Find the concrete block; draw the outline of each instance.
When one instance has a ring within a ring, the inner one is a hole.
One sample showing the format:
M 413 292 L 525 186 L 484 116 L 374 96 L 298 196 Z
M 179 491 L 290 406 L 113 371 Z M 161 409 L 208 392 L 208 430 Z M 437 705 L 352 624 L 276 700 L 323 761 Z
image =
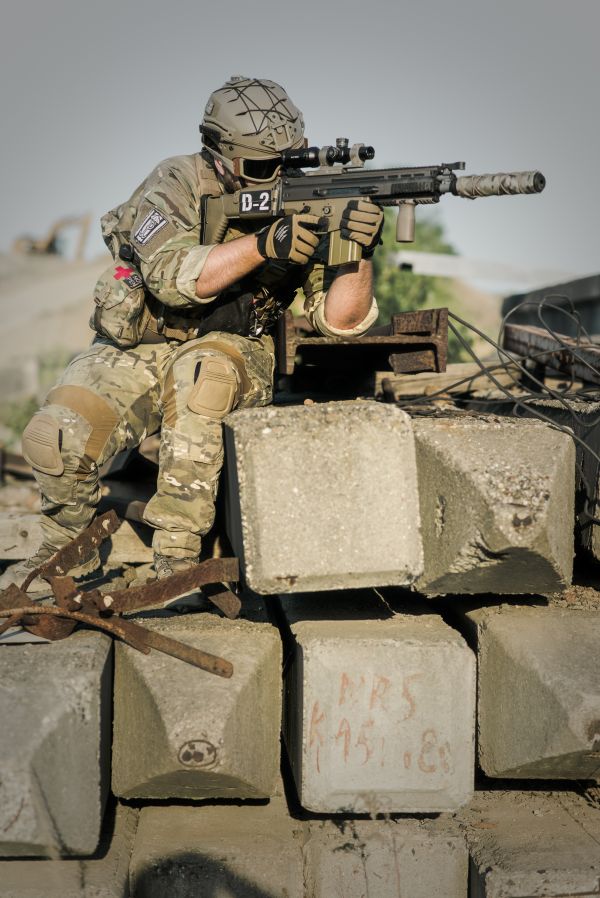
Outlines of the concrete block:
M 328 596 L 328 607 L 319 614 L 316 596 L 281 600 L 296 645 L 286 682 L 284 736 L 301 805 L 314 812 L 402 813 L 452 811 L 468 801 L 474 788 L 475 657 L 460 635 L 434 614 L 399 614 L 388 620 L 358 619 L 336 619 L 337 615 L 351 618 L 352 612 Z
M 340 895 L 344 898 L 396 898 L 401 895 L 410 898 L 463 898 L 467 894 L 468 854 L 464 837 L 455 822 L 444 817 L 434 820 L 394 819 L 310 823 L 308 840 L 305 846 L 305 873 L 307 898 L 329 898 Z
M 478 749 L 480 766 L 489 777 L 553 779 L 600 779 L 600 669 L 598 663 L 598 646 L 600 642 L 600 614 L 558 607 L 501 607 L 473 610 L 466 615 L 476 634 L 478 649 Z
M 231 621 L 208 614 L 191 614 L 165 619 L 145 620 L 144 624 L 179 640 L 230 660 L 235 665 L 232 679 L 223 679 L 156 651 L 144 655 L 122 644 L 116 646 L 114 730 L 113 747 L 113 790 L 117 796 L 128 798 L 261 798 L 271 794 L 279 770 L 281 703 L 281 645 L 278 631 L 269 624 L 241 620 Z
M 554 793 L 494 792 L 477 794 L 468 814 L 466 833 L 471 857 L 470 898 L 570 898 L 600 895 L 600 814 L 577 795 L 568 792 Z
M 119 805 L 116 810 L 107 815 L 103 834 L 98 850 L 93 857 L 84 859 L 64 859 L 0 860 L 0 895 L 4 898 L 128 898 L 129 865 L 137 821 L 137 810 Z
M 409 417 L 398 408 L 370 402 L 338 402 L 308 406 L 241 410 L 229 416 L 225 425 L 228 475 L 228 532 L 236 553 L 241 558 L 246 581 L 256 593 L 270 594 L 369 586 L 410 584 L 422 572 L 422 551 L 420 535 L 414 442 Z
M 222 898 L 280 898 L 304 898 L 302 857 L 301 826 L 289 817 L 281 799 L 264 806 L 147 807 L 142 810 L 131 863 L 131 898 L 199 898 L 212 895 Z
M 600 464 L 591 452 L 585 451 L 581 443 L 576 443 L 576 512 L 581 526 L 576 529 L 576 538 L 579 544 L 591 552 L 595 560 L 600 560 L 600 525 L 590 520 L 590 514 L 598 519 L 600 508 Z M 567 408 L 559 401 L 550 399 L 531 400 L 521 413 L 533 417 L 537 414 L 542 414 L 549 418 L 558 426 L 567 427 L 597 455 L 600 455 L 600 402 L 570 399 Z
M 2 762 L 0 781 L 0 856 L 84 855 L 93 853 L 97 846 L 109 783 L 112 659 L 110 638 L 97 633 L 79 632 L 62 641 L 48 644 L 0 646 L 0 755 Z
M 424 572 L 415 585 L 418 590 L 430 595 L 471 593 L 544 594 L 558 591 L 571 581 L 573 548 L 575 451 L 571 437 L 540 422 L 474 415 L 433 419 L 414 419 L 424 551 Z

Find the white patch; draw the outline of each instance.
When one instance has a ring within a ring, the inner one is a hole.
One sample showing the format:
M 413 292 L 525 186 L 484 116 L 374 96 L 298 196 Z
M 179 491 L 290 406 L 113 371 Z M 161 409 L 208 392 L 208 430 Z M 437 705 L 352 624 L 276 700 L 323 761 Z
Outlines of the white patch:
M 161 229 L 165 227 L 168 221 L 157 209 L 153 209 L 146 217 L 134 235 L 134 239 L 141 245 L 146 245 Z
M 113 598 L 110 596 L 105 596 L 103 602 L 104 600 L 104 606 L 108 608 L 112 606 L 114 602 Z
M 165 473 L 164 476 L 165 481 L 169 484 L 173 486 L 179 487 L 183 485 L 173 476 Z
M 287 235 L 289 231 L 289 226 L 290 225 L 286 224 L 281 226 L 276 230 L 275 235 L 275 239 L 279 241 L 283 241 Z

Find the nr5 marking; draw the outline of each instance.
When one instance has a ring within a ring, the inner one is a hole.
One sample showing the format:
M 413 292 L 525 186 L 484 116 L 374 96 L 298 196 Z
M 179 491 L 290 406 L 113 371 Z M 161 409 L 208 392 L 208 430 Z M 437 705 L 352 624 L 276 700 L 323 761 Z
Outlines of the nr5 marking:
M 239 212 L 240 216 L 251 214 L 254 215 L 261 214 L 270 215 L 272 212 L 272 191 L 268 190 L 256 190 L 254 191 L 243 191 L 240 193 L 239 206 Z

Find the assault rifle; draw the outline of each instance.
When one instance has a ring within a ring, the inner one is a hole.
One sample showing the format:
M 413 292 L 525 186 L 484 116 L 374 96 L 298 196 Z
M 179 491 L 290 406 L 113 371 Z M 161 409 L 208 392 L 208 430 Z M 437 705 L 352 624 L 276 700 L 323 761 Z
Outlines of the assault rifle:
M 350 199 L 368 199 L 381 205 L 398 207 L 396 238 L 398 242 L 413 242 L 416 205 L 437 203 L 443 194 L 449 193 L 469 199 L 492 196 L 540 193 L 545 187 L 545 177 L 538 171 L 530 171 L 463 176 L 454 173 L 465 169 L 465 162 L 427 166 L 378 169 L 365 169 L 364 163 L 374 158 L 374 148 L 357 143 L 350 147 L 347 138 L 338 138 L 335 146 L 309 147 L 284 151 L 281 155 L 282 173 L 275 181 L 261 188 L 243 189 L 216 197 L 203 197 L 202 204 L 203 231 L 200 242 L 217 242 L 222 238 L 229 220 L 271 219 L 293 213 L 311 213 L 320 217 L 319 231 L 329 234 L 329 265 L 337 265 L 360 260 L 362 251 L 358 243 L 341 238 L 340 221 L 344 209 Z M 302 172 L 306 168 L 317 168 L 314 172 Z

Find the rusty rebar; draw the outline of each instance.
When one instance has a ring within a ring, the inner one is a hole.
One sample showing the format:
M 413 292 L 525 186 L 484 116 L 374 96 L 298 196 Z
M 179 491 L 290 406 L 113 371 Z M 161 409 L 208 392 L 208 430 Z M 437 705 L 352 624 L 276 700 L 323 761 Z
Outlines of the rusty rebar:
M 65 575 L 76 566 L 88 560 L 92 556 L 93 552 L 103 541 L 111 536 L 120 527 L 121 522 L 115 512 L 111 510 L 95 519 L 93 523 L 69 543 L 59 550 L 40 566 L 32 570 L 20 587 L 25 593 L 29 586 L 38 576 L 45 579 L 48 575 L 57 576 Z

